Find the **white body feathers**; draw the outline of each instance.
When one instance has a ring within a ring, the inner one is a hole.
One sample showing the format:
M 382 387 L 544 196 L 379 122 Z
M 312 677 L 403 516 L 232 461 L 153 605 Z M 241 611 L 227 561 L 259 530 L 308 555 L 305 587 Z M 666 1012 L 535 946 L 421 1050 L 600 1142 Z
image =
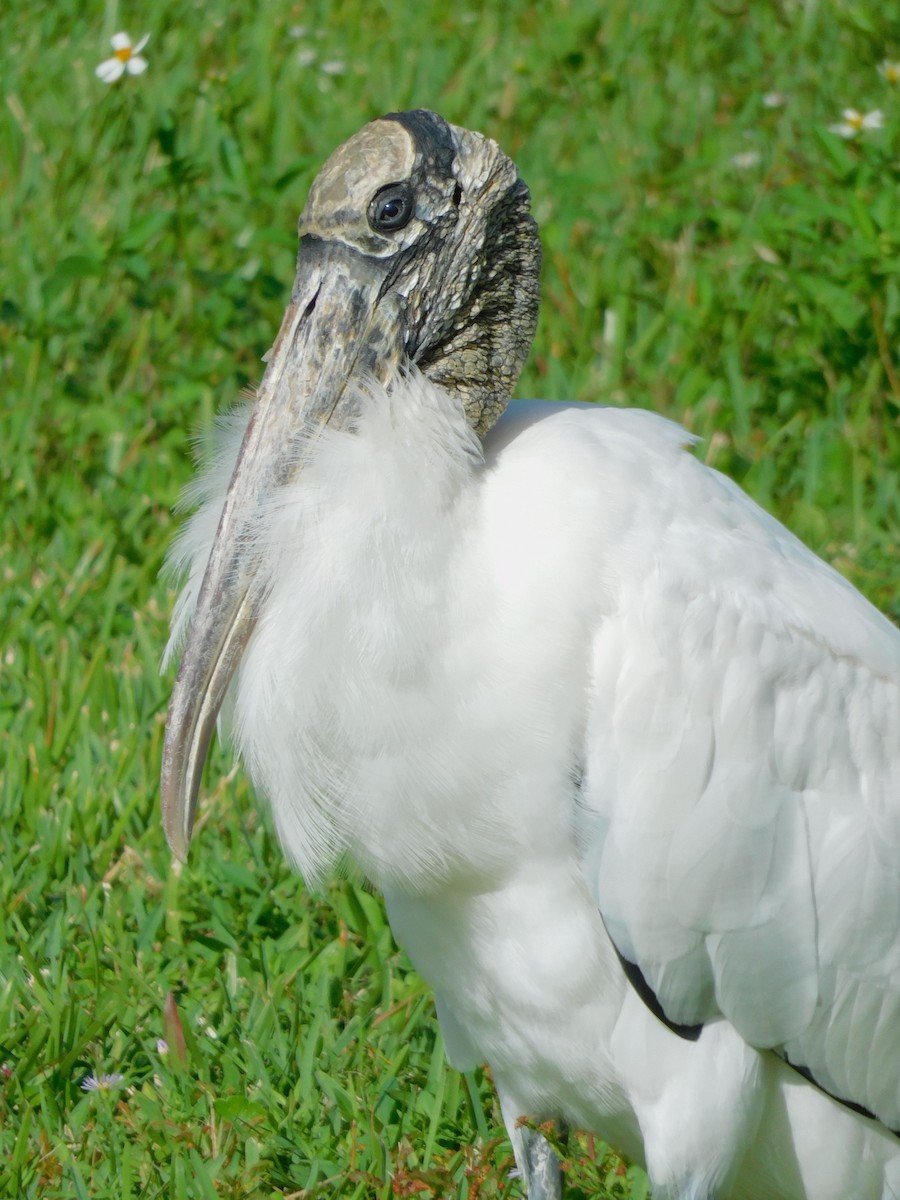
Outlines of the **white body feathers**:
M 900 1125 L 900 633 L 851 587 L 729 482 L 684 451 L 685 432 L 650 413 L 579 406 L 513 406 L 481 450 L 456 402 L 416 374 L 368 397 L 357 433 L 323 433 L 297 483 L 283 489 L 251 533 L 269 593 L 231 690 L 231 732 L 258 789 L 268 797 L 285 850 L 313 884 L 346 854 L 385 892 L 393 929 L 433 988 L 452 1061 L 491 1063 L 513 1138 L 517 1116 L 557 1117 L 594 1130 L 649 1167 L 656 1196 L 831 1200 L 900 1197 L 900 1139 L 821 1093 L 776 1055 L 808 1068 L 824 1087 Z M 190 572 L 172 635 L 176 643 L 192 612 L 244 424 L 232 421 L 173 558 Z M 624 976 L 606 930 L 624 956 L 638 963 L 672 1021 L 707 1024 L 697 1042 L 680 1038 L 651 1014 Z

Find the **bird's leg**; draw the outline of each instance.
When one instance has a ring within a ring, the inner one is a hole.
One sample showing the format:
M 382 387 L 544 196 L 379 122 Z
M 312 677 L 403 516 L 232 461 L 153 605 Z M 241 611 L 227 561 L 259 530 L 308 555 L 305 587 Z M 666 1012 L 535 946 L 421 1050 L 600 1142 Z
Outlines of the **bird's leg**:
M 562 1173 L 558 1157 L 546 1138 L 537 1130 L 525 1124 L 525 1114 L 529 1109 L 495 1076 L 494 1080 L 506 1129 L 512 1145 L 518 1169 L 524 1182 L 527 1200 L 562 1200 Z M 559 1140 L 564 1141 L 567 1133 L 565 1125 L 558 1121 Z
M 562 1200 L 562 1174 L 558 1157 L 546 1139 L 536 1130 L 521 1125 L 519 1130 L 525 1180 L 528 1200 Z

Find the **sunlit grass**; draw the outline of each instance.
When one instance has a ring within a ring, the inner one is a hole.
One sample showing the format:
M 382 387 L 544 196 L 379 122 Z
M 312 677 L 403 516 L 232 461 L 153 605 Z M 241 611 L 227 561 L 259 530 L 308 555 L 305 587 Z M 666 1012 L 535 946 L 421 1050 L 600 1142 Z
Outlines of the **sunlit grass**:
M 0 14 L 0 233 L 2 588 L 0 839 L 0 1194 L 21 1197 L 515 1196 L 511 1158 L 487 1078 L 446 1070 L 430 996 L 394 946 L 378 899 L 354 883 L 336 882 L 325 897 L 306 897 L 225 752 L 215 751 L 191 865 L 173 870 L 158 823 L 157 782 L 167 682 L 156 675 L 172 598 L 157 573 L 176 526 L 170 511 L 191 470 L 190 438 L 258 376 L 292 281 L 295 219 L 318 163 L 368 117 L 418 105 L 495 136 L 516 157 L 545 230 L 545 310 L 520 393 L 649 406 L 683 421 L 706 439 L 700 453 L 733 476 L 898 619 L 897 559 L 900 536 L 900 168 L 900 90 L 877 67 L 900 51 L 900 22 L 874 3 L 719 5 L 673 0 L 508 4 L 491 11 L 423 4 L 77 6 L 63 0 L 47 6 L 4 5 Z M 573 1143 L 572 1196 L 644 1195 L 640 1174 L 623 1175 L 593 1142 Z M 106 86 L 94 74 L 118 28 L 149 36 L 146 73 Z M 884 125 L 846 140 L 828 131 L 846 107 L 884 112 Z M 173 1049 L 163 1003 L 171 991 L 185 1042 L 184 1062 Z M 122 1086 L 83 1092 L 84 1077 L 119 1074 Z

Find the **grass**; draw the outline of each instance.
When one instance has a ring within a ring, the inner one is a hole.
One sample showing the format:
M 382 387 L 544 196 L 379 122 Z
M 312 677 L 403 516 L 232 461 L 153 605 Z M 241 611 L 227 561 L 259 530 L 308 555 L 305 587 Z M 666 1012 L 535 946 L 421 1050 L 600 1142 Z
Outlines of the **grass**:
M 900 92 L 876 72 L 882 59 L 900 56 L 900 20 L 876 2 L 723 4 L 660 0 L 481 6 L 324 4 L 78 6 L 63 0 L 53 5 L 5 5 L 0 16 L 0 236 L 2 580 L 0 843 L 0 1194 L 19 1197 L 505 1197 L 519 1194 L 488 1078 L 446 1070 L 430 996 L 393 944 L 378 898 L 346 880 L 311 898 L 284 866 L 268 825 L 222 751 L 214 751 L 198 843 L 188 868 L 174 869 L 159 830 L 157 780 L 168 682 L 156 674 L 172 598 L 157 574 L 177 524 L 171 509 L 191 470 L 190 439 L 258 375 L 292 281 L 294 221 L 318 163 L 368 117 L 418 105 L 499 138 L 530 183 L 545 236 L 545 312 L 520 393 L 649 406 L 683 421 L 706 439 L 703 452 L 899 619 L 900 461 Z M 572 1147 L 571 1196 L 644 1196 L 644 1178 L 584 1140 Z M 106 88 L 92 73 L 117 28 L 150 33 L 148 72 Z M 828 131 L 845 105 L 884 110 L 885 127 L 847 143 Z M 83 1092 L 84 1077 L 117 1073 L 121 1086 Z

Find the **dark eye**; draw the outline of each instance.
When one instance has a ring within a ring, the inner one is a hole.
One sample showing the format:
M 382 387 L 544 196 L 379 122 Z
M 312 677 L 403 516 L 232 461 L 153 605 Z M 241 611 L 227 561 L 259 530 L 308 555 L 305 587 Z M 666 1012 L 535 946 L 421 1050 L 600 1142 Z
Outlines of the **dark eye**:
M 412 191 L 407 182 L 387 184 L 376 193 L 369 205 L 368 218 L 371 228 L 377 232 L 388 233 L 402 229 L 408 224 L 414 214 L 414 205 Z

